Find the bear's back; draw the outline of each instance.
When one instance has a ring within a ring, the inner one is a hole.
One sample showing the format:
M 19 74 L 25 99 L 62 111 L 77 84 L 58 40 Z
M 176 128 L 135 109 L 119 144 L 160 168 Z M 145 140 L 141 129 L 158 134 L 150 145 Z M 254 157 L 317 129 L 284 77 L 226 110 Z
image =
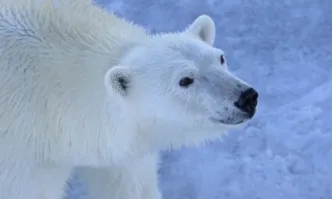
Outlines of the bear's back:
M 82 128 L 86 131 L 90 131 L 97 127 L 91 120 L 97 121 L 104 115 L 106 93 L 103 84 L 103 79 L 107 70 L 118 61 L 121 45 L 125 45 L 125 43 L 139 41 L 146 36 L 145 30 L 113 15 L 96 7 L 77 0 L 18 0 L 12 1 L 0 0 L 0 133 L 0 150 L 11 145 L 17 149 L 21 147 L 22 151 L 29 140 L 39 147 L 37 142 L 46 145 L 53 140 L 64 140 L 71 136 L 66 131 L 73 133 L 81 132 Z M 80 124 L 84 121 L 92 124 L 87 127 Z

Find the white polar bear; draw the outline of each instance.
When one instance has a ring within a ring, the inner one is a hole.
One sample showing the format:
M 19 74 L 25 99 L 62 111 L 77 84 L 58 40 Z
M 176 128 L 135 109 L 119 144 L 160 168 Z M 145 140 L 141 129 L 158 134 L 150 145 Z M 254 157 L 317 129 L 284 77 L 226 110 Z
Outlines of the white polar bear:
M 228 71 L 225 57 L 222 51 L 214 47 L 215 27 L 213 20 L 209 16 L 203 15 L 198 17 L 182 32 L 152 35 L 142 28 L 117 17 L 83 0 L 0 0 L 0 199 L 59 199 L 64 197 L 66 181 L 74 167 L 87 187 L 89 199 L 160 199 L 161 195 L 158 189 L 157 177 L 158 151 L 174 147 L 192 146 L 208 140 L 218 138 L 221 134 L 250 120 L 255 112 L 258 94 L 251 86 L 233 75 Z

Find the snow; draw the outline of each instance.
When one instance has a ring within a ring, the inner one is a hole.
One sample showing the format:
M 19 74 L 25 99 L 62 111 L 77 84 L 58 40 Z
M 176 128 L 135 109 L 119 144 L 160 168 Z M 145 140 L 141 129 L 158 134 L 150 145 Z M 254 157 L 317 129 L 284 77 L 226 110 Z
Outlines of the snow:
M 105 8 L 156 32 L 167 31 L 175 31 L 183 29 L 200 14 L 208 14 L 215 20 L 217 29 L 216 46 L 222 48 L 227 53 L 230 70 L 252 84 L 260 92 L 259 109 L 255 118 L 245 129 L 232 132 L 223 137 L 222 141 L 217 141 L 196 149 L 186 149 L 162 153 L 163 160 L 160 170 L 160 187 L 165 199 L 316 199 L 332 199 L 332 193 L 332 69 L 332 0 L 285 0 L 281 1 L 243 0 L 169 0 L 165 1 L 141 0 L 100 0 L 96 2 Z M 84 191 L 75 179 L 70 182 L 69 199 L 84 198 Z

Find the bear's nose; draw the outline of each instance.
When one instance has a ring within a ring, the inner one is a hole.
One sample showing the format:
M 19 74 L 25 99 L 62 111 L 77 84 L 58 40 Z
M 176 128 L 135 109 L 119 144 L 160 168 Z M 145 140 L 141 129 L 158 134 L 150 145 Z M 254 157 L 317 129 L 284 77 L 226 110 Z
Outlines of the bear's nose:
M 252 88 L 250 88 L 242 92 L 239 98 L 234 104 L 234 105 L 242 111 L 248 113 L 250 117 L 254 117 L 253 116 L 255 113 L 255 109 L 257 105 L 258 98 L 258 94 L 257 91 Z

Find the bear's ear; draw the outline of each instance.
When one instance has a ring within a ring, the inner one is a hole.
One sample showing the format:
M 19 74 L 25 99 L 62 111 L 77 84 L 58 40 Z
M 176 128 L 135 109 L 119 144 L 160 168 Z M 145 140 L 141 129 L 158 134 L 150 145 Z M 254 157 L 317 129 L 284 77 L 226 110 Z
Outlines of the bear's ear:
M 194 20 L 192 24 L 189 25 L 185 31 L 186 33 L 190 33 L 195 35 L 196 36 L 200 39 L 209 44 L 209 45 L 213 45 L 215 38 L 215 24 L 212 18 L 207 15 L 200 15 Z
M 106 87 L 106 88 L 111 94 L 115 94 L 114 93 L 121 95 L 119 96 L 123 96 L 127 95 L 131 79 L 131 72 L 129 68 L 124 66 L 114 66 L 107 71 L 104 77 L 104 83 Z

